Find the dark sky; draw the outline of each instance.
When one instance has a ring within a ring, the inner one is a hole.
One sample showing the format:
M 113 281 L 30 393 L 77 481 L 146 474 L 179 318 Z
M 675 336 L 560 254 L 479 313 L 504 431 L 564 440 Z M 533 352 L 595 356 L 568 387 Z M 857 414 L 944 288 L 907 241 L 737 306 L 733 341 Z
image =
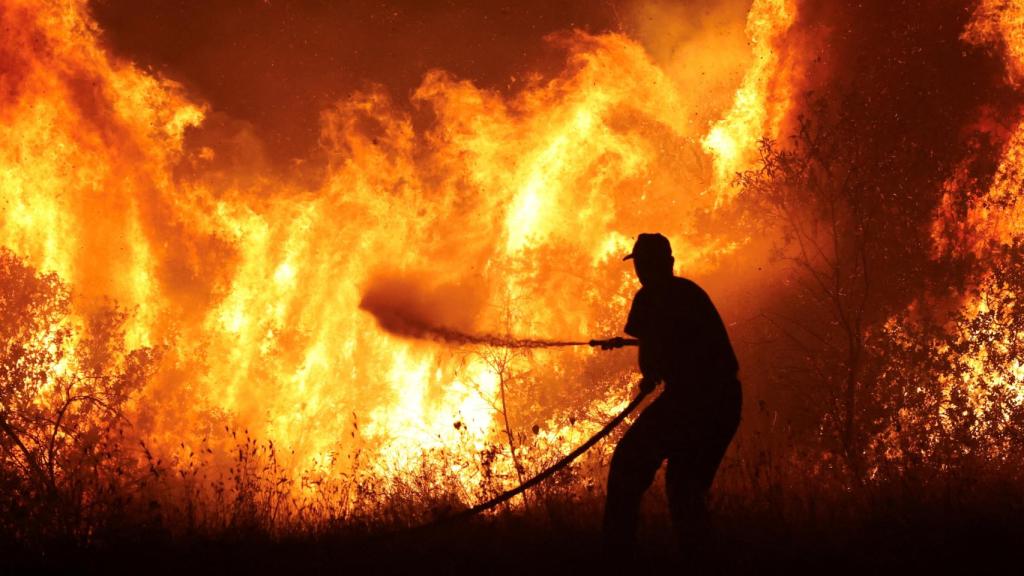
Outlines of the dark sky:
M 370 82 L 384 84 L 400 102 L 405 100 L 430 68 L 442 68 L 485 87 L 508 89 L 523 72 L 562 65 L 561 57 L 542 41 L 547 34 L 575 27 L 594 32 L 620 28 L 618 10 L 612 3 L 589 0 L 382 1 L 272 0 L 148 0 L 94 0 L 90 6 L 110 48 L 116 53 L 183 83 L 193 96 L 209 103 L 215 111 L 251 125 L 275 161 L 307 156 L 317 139 L 319 110 Z

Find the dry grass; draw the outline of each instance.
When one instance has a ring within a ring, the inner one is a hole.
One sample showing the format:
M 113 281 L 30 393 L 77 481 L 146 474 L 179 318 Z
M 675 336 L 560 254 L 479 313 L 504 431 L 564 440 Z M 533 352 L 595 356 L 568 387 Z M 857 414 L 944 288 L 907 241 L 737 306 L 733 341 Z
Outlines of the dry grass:
M 459 493 L 425 492 L 424 486 L 436 486 L 439 469 L 428 466 L 399 484 L 355 486 L 354 497 L 367 499 L 358 514 L 340 509 L 341 493 L 324 493 L 322 500 L 295 506 L 271 449 L 242 434 L 236 434 L 237 459 L 228 476 L 211 475 L 198 464 L 173 470 L 154 460 L 115 484 L 107 483 L 74 531 L 56 529 L 65 506 L 5 519 L 2 567 L 7 574 L 46 570 L 103 573 L 218 573 L 224 571 L 262 574 L 280 571 L 375 573 L 556 573 L 603 570 L 609 566 L 598 532 L 604 489 L 587 490 L 572 473 L 533 495 L 530 508 L 507 508 L 464 522 L 411 532 L 403 529 L 461 507 Z M 854 487 L 832 472 L 811 477 L 797 455 L 744 454 L 741 444 L 723 464 L 712 501 L 718 537 L 715 563 L 722 573 L 749 573 L 781 568 L 796 572 L 895 572 L 928 568 L 940 571 L 991 567 L 1008 556 L 1024 536 L 1017 520 L 1024 511 L 1024 480 L 1016 469 L 995 469 L 983 463 L 948 474 L 923 471 Z M 686 566 L 686 560 L 675 557 L 660 479 L 645 501 L 642 549 L 634 567 Z M 16 488 L 4 498 L 8 507 L 18 492 Z M 8 486 L 18 483 L 7 475 Z

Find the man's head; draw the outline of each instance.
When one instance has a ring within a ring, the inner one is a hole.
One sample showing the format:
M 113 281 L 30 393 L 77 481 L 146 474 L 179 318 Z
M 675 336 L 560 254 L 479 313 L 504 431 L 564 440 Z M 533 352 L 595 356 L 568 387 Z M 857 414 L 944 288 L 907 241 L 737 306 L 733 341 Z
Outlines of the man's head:
M 639 235 L 632 251 L 624 260 L 633 259 L 637 276 L 642 285 L 656 284 L 672 277 L 674 261 L 669 240 L 659 233 L 643 233 Z

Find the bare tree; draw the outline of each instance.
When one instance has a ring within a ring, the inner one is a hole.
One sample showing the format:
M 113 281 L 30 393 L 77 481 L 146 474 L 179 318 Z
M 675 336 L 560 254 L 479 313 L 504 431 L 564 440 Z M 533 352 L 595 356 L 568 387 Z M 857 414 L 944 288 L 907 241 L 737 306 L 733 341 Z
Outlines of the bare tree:
M 738 184 L 754 218 L 765 228 L 780 233 L 782 240 L 776 248 L 777 258 L 789 265 L 792 285 L 778 307 L 765 315 L 786 337 L 825 392 L 825 423 L 833 430 L 844 458 L 855 475 L 860 473 L 861 436 L 859 410 L 869 380 L 865 378 L 866 344 L 872 322 L 877 316 L 874 279 L 878 241 L 876 231 L 882 214 L 875 198 L 879 189 L 861 147 L 844 139 L 846 127 L 841 119 L 833 125 L 814 125 L 805 117 L 801 117 L 787 147 L 766 138 L 760 142 L 760 167 L 738 175 Z
M 525 468 L 520 459 L 517 435 L 512 424 L 510 396 L 512 392 L 511 388 L 524 377 L 515 367 L 516 361 L 528 354 L 529 350 L 500 346 L 491 346 L 475 353 L 481 358 L 498 380 L 498 388 L 495 395 L 477 386 L 477 390 L 483 399 L 488 402 L 501 420 L 506 441 L 517 479 L 520 484 L 525 483 Z M 510 341 L 514 339 L 513 329 L 514 313 L 512 302 L 507 299 L 502 306 L 503 332 Z M 530 506 L 525 492 L 522 496 L 524 506 Z

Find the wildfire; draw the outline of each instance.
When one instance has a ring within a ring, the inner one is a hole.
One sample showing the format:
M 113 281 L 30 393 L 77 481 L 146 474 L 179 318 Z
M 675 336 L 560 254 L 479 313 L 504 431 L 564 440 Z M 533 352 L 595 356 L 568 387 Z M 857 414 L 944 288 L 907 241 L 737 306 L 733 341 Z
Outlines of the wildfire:
M 1008 76 L 1011 82 L 1018 84 L 1024 76 L 1024 7 L 1015 2 L 1001 2 L 993 0 L 984 0 L 977 5 L 973 18 L 962 36 L 963 40 L 976 44 L 988 44 L 1001 47 L 1007 52 L 1005 60 Z
M 726 116 L 716 123 L 701 141 L 704 149 L 715 157 L 715 172 L 719 194 L 726 194 L 736 173 L 749 168 L 756 156 L 757 142 L 761 137 L 779 135 L 782 122 L 788 112 L 791 99 L 788 82 L 780 81 L 780 56 L 774 48 L 795 20 L 796 8 L 794 2 L 786 0 L 758 0 L 753 3 L 747 22 L 747 33 L 751 44 L 758 48 L 754 61 L 735 96 L 733 106 Z
M 149 448 L 181 463 L 199 446 L 212 447 L 217 463 L 227 464 L 230 442 L 223 424 L 274 444 L 290 476 L 365 474 L 390 482 L 443 454 L 468 494 L 477 495 L 480 480 L 457 462 L 508 442 L 500 420 L 505 413 L 521 430 L 535 424 L 536 440 L 521 453 L 543 463 L 577 442 L 627 400 L 632 358 L 597 358 L 590 350 L 505 352 L 403 340 L 385 332 L 360 306 L 364 293 L 383 278 L 399 278 L 447 326 L 464 331 L 583 340 L 617 333 L 636 285 L 620 258 L 637 232 L 659 229 L 670 236 L 688 273 L 707 271 L 712 255 L 734 249 L 744 239 L 693 231 L 692 217 L 715 202 L 702 196 L 710 179 L 678 152 L 699 141 L 713 158 L 715 187 L 748 161 L 759 136 L 776 131 L 788 109 L 788 89 L 776 79 L 780 60 L 771 47 L 794 19 L 794 6 L 783 0 L 757 0 L 748 18 L 753 60 L 725 116 L 711 127 L 688 123 L 681 89 L 636 41 L 623 35 L 568 32 L 554 39 L 567 55 L 562 73 L 530 82 L 511 95 L 485 89 L 441 71 L 427 73 L 410 104 L 433 112 L 437 122 L 425 131 L 416 127 L 408 110 L 378 87 L 345 96 L 322 114 L 321 142 L 328 164 L 312 188 L 267 172 L 245 180 L 214 177 L 218 145 L 189 146 L 188 135 L 210 110 L 171 81 L 108 54 L 82 0 L 48 4 L 17 0 L 0 7 L 5 37 L 0 46 L 0 184 L 4 199 L 0 243 L 41 271 L 54 272 L 71 286 L 77 319 L 113 301 L 129 314 L 123 341 L 129 350 L 153 346 L 161 360 L 130 405 L 133 431 Z M 511 476 L 514 455 L 502 450 L 497 469 Z M 503 393 L 512 390 L 522 403 L 503 407 Z M 76 364 L 67 359 L 54 370 L 67 371 Z
M 932 353 L 931 365 L 940 390 L 937 400 L 917 408 L 935 418 L 941 425 L 921 424 L 932 431 L 932 443 L 948 435 L 978 444 L 976 452 L 997 459 L 1013 451 L 1012 431 L 1024 398 L 1024 376 L 1018 346 L 1024 332 L 1017 305 L 1021 276 L 1016 254 L 1024 237 L 1024 207 L 1020 193 L 1024 179 L 1024 123 L 1004 127 L 983 117 L 986 130 L 1006 130 L 1001 157 L 987 189 L 981 189 L 960 170 L 947 179 L 932 227 L 935 259 L 971 257 L 984 264 L 965 280 L 966 287 L 941 334 L 920 336 Z M 960 40 L 1004 51 L 1008 82 L 1019 88 L 1024 55 L 1024 38 L 1021 34 L 1021 6 L 1016 3 L 980 2 Z M 908 318 L 893 318 L 885 329 L 891 335 L 896 334 L 904 350 L 922 346 L 908 340 L 899 324 Z M 968 199 L 962 212 L 955 206 L 964 198 Z M 931 446 L 918 450 L 925 454 Z M 910 408 L 900 412 L 910 415 Z

